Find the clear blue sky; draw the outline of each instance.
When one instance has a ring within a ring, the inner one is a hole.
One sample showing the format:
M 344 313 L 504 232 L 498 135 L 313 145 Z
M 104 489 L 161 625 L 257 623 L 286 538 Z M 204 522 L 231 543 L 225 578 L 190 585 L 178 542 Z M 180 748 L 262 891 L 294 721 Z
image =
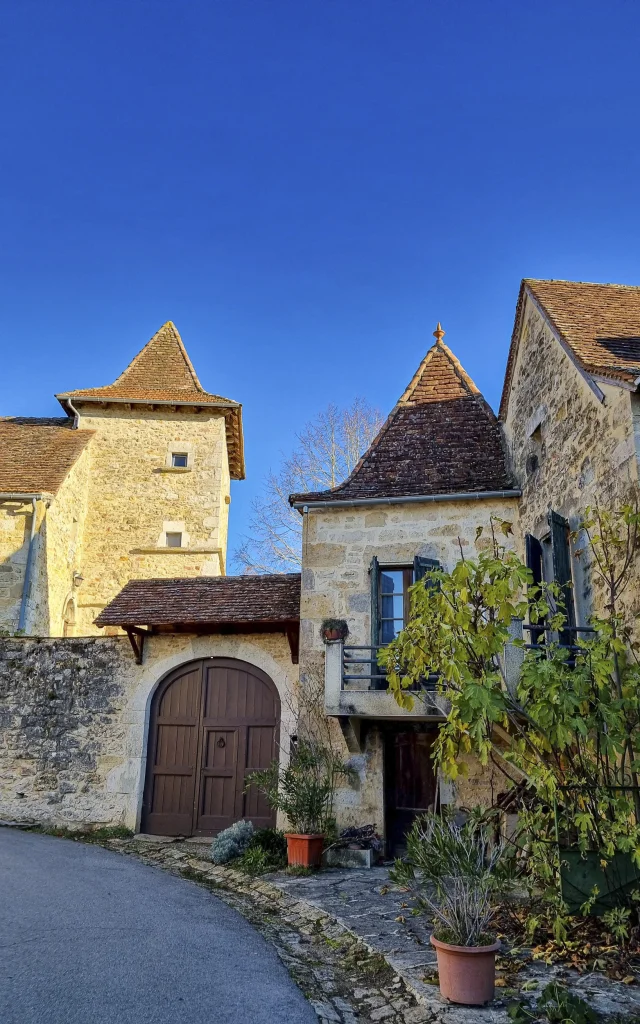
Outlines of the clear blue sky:
M 2 344 L 0 414 L 57 415 L 54 390 L 110 383 L 164 320 L 175 320 L 205 388 L 244 402 L 248 480 L 233 486 L 231 546 L 246 527 L 249 502 L 280 451 L 289 449 L 296 428 L 330 402 L 345 403 L 360 393 L 387 412 L 410 378 L 440 318 L 455 352 L 495 408 L 499 397 L 519 281 L 523 275 L 640 284 L 640 4 L 629 0 L 487 0 L 36 0 L 22 0 L 2 7 L 0 84 L 0 277 Z

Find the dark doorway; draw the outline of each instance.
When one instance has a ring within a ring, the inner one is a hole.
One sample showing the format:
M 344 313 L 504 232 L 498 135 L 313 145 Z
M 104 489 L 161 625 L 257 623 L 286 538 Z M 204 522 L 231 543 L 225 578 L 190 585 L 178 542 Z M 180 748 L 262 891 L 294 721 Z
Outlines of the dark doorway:
M 424 727 L 417 725 L 388 729 L 385 734 L 384 760 L 387 854 L 396 855 L 402 852 L 406 844 L 406 835 L 417 815 L 434 809 L 436 803 L 437 781 L 431 755 L 432 747 L 438 732 L 431 726 Z
M 153 698 L 150 717 L 146 782 L 143 803 L 142 828 L 144 832 L 160 835 L 213 835 L 243 817 L 252 821 L 256 827 L 275 826 L 275 816 L 263 796 L 251 786 L 245 794 L 246 777 L 249 772 L 267 767 L 277 755 L 280 715 L 280 703 L 275 685 L 265 673 L 250 664 L 232 659 L 206 659 L 181 666 L 169 674 L 160 684 Z

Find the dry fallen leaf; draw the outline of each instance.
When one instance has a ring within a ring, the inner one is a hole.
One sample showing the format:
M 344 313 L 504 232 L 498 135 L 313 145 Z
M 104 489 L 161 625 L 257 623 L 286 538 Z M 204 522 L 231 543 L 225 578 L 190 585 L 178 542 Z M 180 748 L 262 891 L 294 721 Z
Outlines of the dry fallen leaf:
M 622 978 L 622 982 L 627 985 L 635 983 L 636 979 L 634 975 L 628 975 Z

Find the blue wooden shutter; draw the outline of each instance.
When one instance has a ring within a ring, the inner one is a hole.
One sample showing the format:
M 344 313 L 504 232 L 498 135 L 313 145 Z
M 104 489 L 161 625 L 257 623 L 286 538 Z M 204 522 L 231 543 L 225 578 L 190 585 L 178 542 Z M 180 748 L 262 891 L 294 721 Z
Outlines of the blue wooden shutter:
M 440 568 L 440 563 L 438 560 L 421 556 L 415 556 L 414 561 L 414 581 L 417 581 L 423 578 L 426 572 L 433 569 Z
M 370 568 L 371 604 L 371 645 L 375 647 L 379 644 L 380 630 L 380 600 L 379 596 L 380 586 L 380 570 L 378 558 L 374 556 L 371 561 Z
M 548 514 L 548 520 L 550 528 L 553 572 L 555 582 L 560 586 L 565 609 L 565 613 L 568 627 L 573 627 L 575 623 L 575 613 L 573 593 L 569 536 L 569 524 L 567 520 L 552 510 Z M 567 629 L 560 632 L 560 644 L 572 644 L 574 634 Z

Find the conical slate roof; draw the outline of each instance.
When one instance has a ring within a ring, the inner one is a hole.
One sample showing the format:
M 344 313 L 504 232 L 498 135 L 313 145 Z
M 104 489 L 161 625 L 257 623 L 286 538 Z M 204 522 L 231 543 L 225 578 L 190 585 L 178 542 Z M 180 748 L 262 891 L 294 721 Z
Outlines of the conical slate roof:
M 328 491 L 290 495 L 291 503 L 378 498 L 511 490 L 513 484 L 507 468 L 500 427 L 494 414 L 474 383 L 442 339 L 444 333 L 438 325 L 436 342 L 427 353 L 410 383 L 370 446 L 345 482 Z
M 55 395 L 67 413 L 72 413 L 76 402 L 107 402 L 170 405 L 213 406 L 225 409 L 227 441 L 231 475 L 235 480 L 244 478 L 243 442 L 240 404 L 224 397 L 206 392 L 201 385 L 178 331 L 173 322 L 169 321 L 162 326 L 113 383 L 102 387 L 74 390 Z

